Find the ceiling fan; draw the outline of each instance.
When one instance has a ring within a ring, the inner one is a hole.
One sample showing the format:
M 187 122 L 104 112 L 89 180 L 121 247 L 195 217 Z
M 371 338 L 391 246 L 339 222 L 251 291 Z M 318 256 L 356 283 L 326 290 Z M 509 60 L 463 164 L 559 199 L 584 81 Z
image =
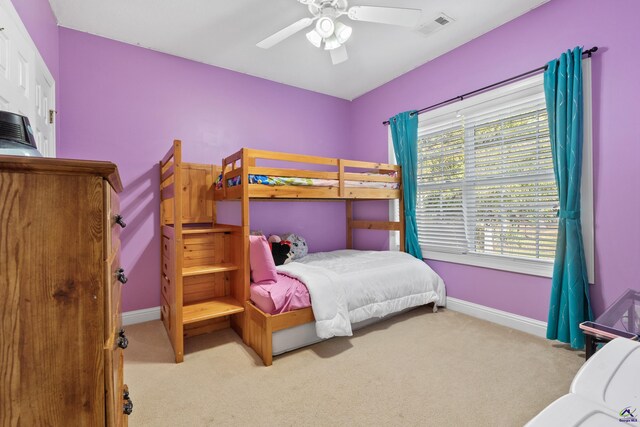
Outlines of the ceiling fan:
M 319 49 L 324 45 L 324 49 L 329 51 L 334 65 L 346 61 L 348 57 L 345 44 L 352 34 L 352 28 L 337 20 L 345 14 L 351 20 L 395 25 L 409 27 L 413 27 L 417 25 L 422 12 L 420 9 L 368 6 L 353 6 L 349 8 L 347 0 L 297 0 L 301 3 L 307 5 L 310 12 L 313 16 L 301 19 L 257 43 L 258 47 L 266 49 L 270 48 L 291 36 L 315 23 L 315 27 L 306 34 L 308 41 Z

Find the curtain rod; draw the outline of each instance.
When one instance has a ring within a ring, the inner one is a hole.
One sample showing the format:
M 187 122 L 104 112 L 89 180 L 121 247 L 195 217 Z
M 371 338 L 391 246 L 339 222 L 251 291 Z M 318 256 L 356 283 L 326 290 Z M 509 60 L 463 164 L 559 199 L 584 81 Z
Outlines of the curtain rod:
M 464 94 L 441 102 L 421 109 L 411 114 L 419 114 L 454 102 L 461 101 L 466 98 L 483 92 L 494 87 L 498 87 L 510 82 L 518 80 L 529 75 L 537 73 L 542 71 L 546 71 L 548 64 L 543 66 L 518 75 L 501 81 L 484 87 Z M 598 50 L 598 46 L 595 46 L 590 49 L 583 51 L 583 54 L 590 58 L 594 52 Z M 388 120 L 383 122 L 383 125 L 390 125 Z

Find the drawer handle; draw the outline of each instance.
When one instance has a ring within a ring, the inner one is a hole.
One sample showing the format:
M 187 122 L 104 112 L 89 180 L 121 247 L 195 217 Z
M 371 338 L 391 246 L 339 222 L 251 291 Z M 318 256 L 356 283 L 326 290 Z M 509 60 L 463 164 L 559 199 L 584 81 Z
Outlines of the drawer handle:
M 116 215 L 115 216 L 115 223 L 117 223 L 121 228 L 125 228 L 127 224 L 124 222 L 123 217 L 123 216 L 118 214 Z
M 128 346 L 128 340 L 125 334 L 124 328 L 119 331 L 119 335 L 117 339 L 117 345 L 122 349 L 126 349 Z
M 116 275 L 118 282 L 119 280 L 122 284 L 126 284 L 128 280 L 128 279 L 125 274 L 123 268 L 118 268 L 116 271 Z
M 129 398 L 125 398 L 126 401 L 123 405 L 123 413 L 127 415 L 130 415 L 133 411 L 133 404 L 131 399 Z M 128 392 L 127 395 L 128 397 Z

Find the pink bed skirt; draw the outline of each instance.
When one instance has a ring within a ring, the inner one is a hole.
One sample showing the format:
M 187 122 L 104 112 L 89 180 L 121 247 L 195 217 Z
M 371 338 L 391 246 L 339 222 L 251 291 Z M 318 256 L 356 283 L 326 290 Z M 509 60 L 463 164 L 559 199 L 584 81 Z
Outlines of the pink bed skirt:
M 250 286 L 250 296 L 253 303 L 262 311 L 269 314 L 277 314 L 304 308 L 311 306 L 309 293 L 305 285 L 298 280 L 279 273 L 277 273 L 277 283 L 268 285 L 261 285 L 252 283 Z

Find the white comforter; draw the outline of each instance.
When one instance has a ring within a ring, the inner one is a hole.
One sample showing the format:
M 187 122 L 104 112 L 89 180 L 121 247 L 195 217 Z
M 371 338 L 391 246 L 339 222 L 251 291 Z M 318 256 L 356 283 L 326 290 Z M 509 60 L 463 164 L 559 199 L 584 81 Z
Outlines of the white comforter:
M 316 334 L 321 338 L 352 335 L 351 324 L 372 318 L 382 317 L 405 309 L 434 302 L 442 307 L 447 302 L 444 282 L 432 269 L 423 262 L 403 252 L 340 250 L 331 252 L 314 253 L 294 262 L 277 267 L 278 271 L 302 281 L 308 287 L 316 323 Z

